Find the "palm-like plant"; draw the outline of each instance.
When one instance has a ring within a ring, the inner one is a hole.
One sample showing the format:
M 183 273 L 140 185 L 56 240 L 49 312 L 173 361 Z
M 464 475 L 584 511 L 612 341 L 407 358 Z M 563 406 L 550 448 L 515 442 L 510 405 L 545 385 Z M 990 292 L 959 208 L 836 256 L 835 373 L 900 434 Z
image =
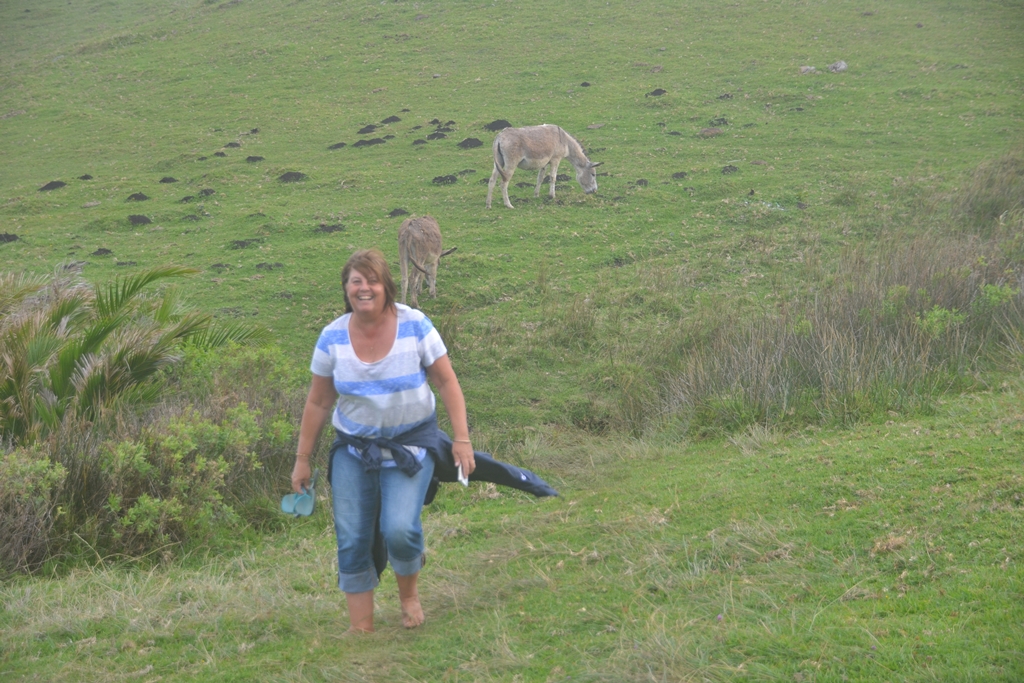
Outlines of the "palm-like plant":
M 135 402 L 152 398 L 159 387 L 151 381 L 160 369 L 180 359 L 183 346 L 190 343 L 210 348 L 230 341 L 246 344 L 260 344 L 267 340 L 267 332 L 247 325 L 216 327 L 212 316 L 186 309 L 174 287 L 155 295 L 145 289 L 154 282 L 198 272 L 191 268 L 170 265 L 119 278 L 104 286 L 87 284 L 77 270 L 60 266 L 48 277 L 0 273 L 0 439 L 26 446 L 53 431 L 68 418 L 91 420 L 118 401 Z

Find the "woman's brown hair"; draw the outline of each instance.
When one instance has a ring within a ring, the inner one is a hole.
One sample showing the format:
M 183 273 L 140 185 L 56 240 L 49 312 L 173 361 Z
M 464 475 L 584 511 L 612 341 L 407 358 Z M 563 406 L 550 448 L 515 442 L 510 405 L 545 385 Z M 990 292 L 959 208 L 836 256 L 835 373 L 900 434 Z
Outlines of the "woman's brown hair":
M 397 294 L 397 287 L 393 279 L 387 262 L 382 252 L 375 248 L 356 251 L 348 260 L 342 270 L 341 275 L 345 305 L 345 312 L 349 314 L 353 310 L 348 298 L 346 288 L 348 278 L 353 270 L 357 270 L 368 278 L 372 276 L 384 285 L 385 295 L 385 309 L 390 308 L 394 311 Z

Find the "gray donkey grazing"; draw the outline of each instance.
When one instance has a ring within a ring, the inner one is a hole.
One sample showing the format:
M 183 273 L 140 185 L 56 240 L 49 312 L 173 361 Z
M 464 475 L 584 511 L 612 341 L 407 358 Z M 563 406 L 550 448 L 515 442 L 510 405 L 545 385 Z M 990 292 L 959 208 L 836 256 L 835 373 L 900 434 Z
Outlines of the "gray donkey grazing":
M 499 132 L 493 144 L 494 169 L 488 184 L 486 207 L 490 208 L 494 188 L 499 174 L 502 180 L 501 189 L 505 206 L 513 208 L 508 195 L 508 186 L 516 167 L 532 170 L 539 169 L 534 197 L 539 197 L 540 188 L 544 177 L 545 167 L 550 166 L 550 197 L 555 199 L 555 186 L 559 162 L 567 157 L 576 170 L 576 178 L 585 193 L 590 194 L 597 190 L 596 174 L 594 169 L 603 162 L 593 163 L 588 159 L 581 146 L 575 139 L 557 125 L 544 124 L 520 128 L 506 128 Z
M 453 248 L 442 252 L 442 241 L 438 222 L 431 215 L 417 218 L 411 217 L 402 223 L 398 234 L 400 264 L 402 283 L 402 292 L 401 303 L 405 304 L 410 284 L 412 289 L 412 307 L 418 307 L 418 296 L 425 276 L 431 297 L 436 297 L 436 275 L 440 258 L 457 250 Z M 414 269 L 410 271 L 410 263 Z

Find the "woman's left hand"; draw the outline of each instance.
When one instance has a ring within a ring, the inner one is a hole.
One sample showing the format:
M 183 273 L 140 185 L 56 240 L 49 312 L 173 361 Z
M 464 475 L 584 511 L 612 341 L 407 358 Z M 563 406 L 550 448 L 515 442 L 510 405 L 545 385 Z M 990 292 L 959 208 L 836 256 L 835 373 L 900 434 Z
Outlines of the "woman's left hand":
M 467 477 L 475 470 L 475 461 L 474 452 L 471 444 L 461 441 L 453 443 L 452 450 L 454 460 L 456 465 L 461 465 L 463 475 Z

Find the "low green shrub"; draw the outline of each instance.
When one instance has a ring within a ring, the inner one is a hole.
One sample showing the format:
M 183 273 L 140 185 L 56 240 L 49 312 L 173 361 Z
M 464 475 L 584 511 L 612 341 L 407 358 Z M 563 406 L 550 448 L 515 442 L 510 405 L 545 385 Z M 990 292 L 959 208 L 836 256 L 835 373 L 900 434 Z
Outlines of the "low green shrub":
M 107 491 L 104 509 L 93 513 L 105 514 L 103 524 L 109 536 L 103 546 L 134 556 L 171 543 L 196 543 L 208 540 L 220 526 L 231 527 L 242 521 L 224 497 L 246 477 L 261 466 L 253 449 L 261 436 L 256 413 L 243 403 L 226 411 L 225 419 L 218 425 L 190 409 L 164 422 L 148 425 L 137 439 L 105 443 L 101 451 L 101 466 Z
M 37 444 L 28 447 L 15 449 L 0 456 L 0 574 L 36 569 L 46 560 L 49 551 L 51 532 L 56 518 L 60 513 L 54 494 L 65 483 L 66 471 L 61 465 L 51 462 L 44 448 Z

